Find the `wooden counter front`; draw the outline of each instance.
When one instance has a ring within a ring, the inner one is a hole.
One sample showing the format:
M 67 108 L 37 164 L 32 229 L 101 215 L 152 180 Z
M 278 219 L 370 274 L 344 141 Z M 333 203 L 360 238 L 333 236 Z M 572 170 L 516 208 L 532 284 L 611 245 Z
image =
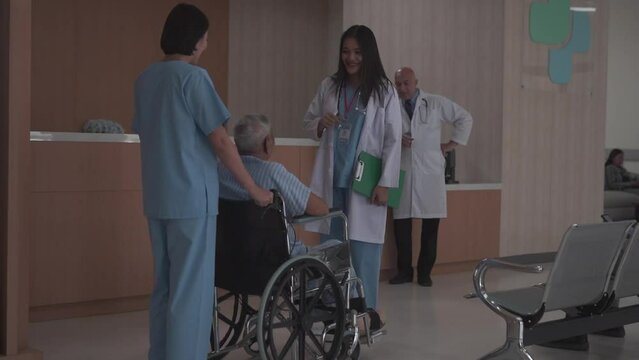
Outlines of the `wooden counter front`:
M 115 142 L 90 142 L 73 140 L 74 134 L 62 141 L 31 141 L 32 161 L 31 204 L 30 313 L 31 321 L 37 321 L 145 309 L 148 303 L 148 297 L 152 288 L 152 259 L 146 222 L 142 209 L 139 144 Z M 500 190 L 452 190 L 448 192 L 449 216 L 440 225 L 439 256 L 435 271 L 451 271 L 469 269 L 478 259 L 498 255 Z M 305 183 L 309 182 L 315 150 L 314 146 L 279 143 L 272 160 L 281 162 Z M 389 217 L 382 266 L 385 275 L 393 273 L 395 266 L 395 247 L 392 235 L 392 222 Z M 298 230 L 298 235 L 308 243 L 317 242 L 317 235 Z M 420 225 L 414 226 L 414 245 L 418 244 Z
M 472 270 L 478 261 L 487 257 L 499 257 L 500 229 L 500 214 L 501 190 L 490 187 L 482 189 L 480 185 L 477 189 L 467 190 L 447 190 L 448 217 L 441 220 L 439 229 L 437 262 L 433 270 L 433 274 Z M 382 259 L 382 280 L 394 275 L 396 267 L 396 249 L 391 216 L 389 215 L 387 223 L 386 239 Z M 413 264 L 416 266 L 420 246 L 421 220 L 413 220 Z

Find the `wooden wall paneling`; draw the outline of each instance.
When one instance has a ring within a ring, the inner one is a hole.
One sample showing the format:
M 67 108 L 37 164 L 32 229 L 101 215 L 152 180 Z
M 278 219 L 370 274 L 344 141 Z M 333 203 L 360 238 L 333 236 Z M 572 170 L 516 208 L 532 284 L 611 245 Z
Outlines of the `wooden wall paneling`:
M 139 157 L 139 148 L 136 144 L 59 142 L 33 142 L 32 146 L 33 152 L 31 208 L 32 232 L 31 290 L 32 294 L 31 307 L 45 306 L 142 295 L 146 295 L 150 291 L 152 267 L 146 221 L 143 215 Z
M 301 1 L 287 0 L 273 0 L 263 1 L 237 0 L 230 3 L 229 107 L 235 119 L 247 113 L 263 113 L 271 119 L 275 137 L 307 137 L 303 129 L 302 119 L 315 93 L 322 78 L 326 75 L 327 33 L 329 2 L 306 0 Z
M 325 76 L 332 74 L 336 72 L 341 52 L 339 48 L 340 40 L 342 34 L 345 29 L 343 21 L 344 1 L 342 0 L 326 0 L 326 2 L 328 7 L 327 20 L 325 31 L 326 50 L 324 55 L 325 59 L 324 63 L 325 67 L 324 72 Z
M 449 213 L 447 218 L 441 220 L 440 226 L 438 258 L 440 263 L 460 262 L 498 256 L 499 252 L 499 241 L 500 207 L 501 199 L 499 190 L 479 190 L 475 191 L 451 191 L 447 193 Z
M 229 33 L 230 29 L 230 0 L 198 0 L 191 2 L 205 10 L 210 22 L 208 46 L 207 50 L 202 56 L 200 65 L 207 69 L 214 82 L 217 92 L 228 107 L 229 97 L 229 57 L 230 37 Z
M 150 300 L 150 296 L 149 295 L 138 296 L 122 298 L 102 300 L 88 301 L 80 303 L 60 304 L 31 307 L 30 312 L 30 322 L 39 322 L 82 317 L 115 314 L 136 311 L 146 311 Z
M 76 72 L 77 60 L 75 43 L 77 14 L 74 0 L 47 1 L 43 0 L 32 0 L 33 5 L 32 14 L 33 18 L 32 25 L 33 36 L 31 45 L 33 57 L 31 70 L 32 74 L 32 110 L 31 129 L 36 130 L 71 131 L 79 131 L 82 124 L 72 122 L 75 118 L 76 99 Z
M 301 170 L 300 178 L 304 184 L 310 185 L 311 179 L 312 171 L 315 161 L 315 156 L 317 151 L 317 147 L 300 147 L 300 172 Z
M 15 309 L 10 309 L 9 284 L 13 285 L 7 275 L 10 269 L 8 260 L 9 240 L 8 236 L 9 230 L 8 218 L 9 214 L 9 141 L 10 136 L 9 113 L 9 96 L 10 90 L 9 86 L 10 66 L 9 52 L 10 44 L 9 30 L 10 18 L 10 1 L 2 0 L 0 4 L 0 140 L 0 255 L 0 278 L 0 354 L 6 354 L 8 347 L 13 346 L 14 339 L 8 336 L 10 330 L 15 324 L 9 321 L 9 313 Z
M 141 191 L 141 164 L 139 144 L 107 143 L 53 142 L 32 142 L 31 147 L 33 154 L 33 164 L 31 168 L 32 192 L 54 192 L 103 191 Z
M 142 68 L 133 67 L 130 58 L 142 57 L 146 58 L 148 54 L 141 54 L 138 48 L 140 42 L 152 43 L 155 49 L 151 54 L 156 55 L 152 61 L 159 59 L 158 44 L 157 38 L 168 10 L 160 12 L 158 10 L 166 6 L 158 6 L 156 11 L 149 11 L 158 17 L 148 22 L 158 25 L 156 33 L 149 37 L 148 29 L 137 30 L 138 14 L 130 13 L 117 2 L 93 1 L 74 1 L 76 29 L 74 48 L 72 49 L 76 59 L 74 96 L 77 101 L 72 118 L 77 127 L 65 131 L 81 131 L 82 124 L 88 119 L 108 119 L 116 121 L 129 129 L 132 122 L 133 110 L 133 84 Z M 143 48 L 150 48 L 147 43 Z M 143 10 L 139 6 L 137 10 Z
M 169 10 L 180 1 L 172 0 L 153 1 L 137 0 L 124 3 L 93 0 L 80 1 L 66 0 L 56 1 L 34 0 L 33 83 L 34 88 L 32 129 L 42 131 L 80 131 L 86 119 L 105 118 L 117 121 L 130 133 L 133 113 L 133 84 L 138 75 L 150 64 L 162 58 L 159 40 L 164 22 Z M 205 1 L 200 0 L 192 2 L 210 17 L 209 47 L 200 60 L 200 65 L 209 71 L 222 98 L 227 99 L 228 37 L 228 0 Z
M 0 107 L 2 123 L 0 133 L 5 148 L 2 154 L 2 169 L 0 173 L 2 188 L 2 197 L 0 228 L 0 263 L 2 267 L 0 285 L 0 357 L 8 359 L 41 359 L 43 354 L 29 349 L 28 334 L 29 274 L 29 244 L 28 169 L 30 157 L 29 144 L 29 120 L 31 116 L 31 39 L 32 5 L 30 0 L 1 0 L 0 5 L 0 46 L 3 49 L 0 62 L 0 97 Z
M 448 217 L 441 220 L 439 229 L 437 266 L 446 264 L 461 264 L 474 261 L 488 257 L 495 257 L 499 255 L 500 215 L 501 198 L 499 190 L 455 190 L 447 192 L 448 206 Z M 381 266 L 382 270 L 396 269 L 396 247 L 393 232 L 392 216 L 389 211 Z M 413 249 L 413 264 L 417 263 L 420 245 L 421 220 L 414 220 L 412 233 Z
M 152 260 L 146 222 L 142 212 L 141 192 L 102 191 L 98 192 L 52 192 L 31 194 L 31 204 L 33 209 L 32 226 L 31 285 L 31 307 L 60 304 L 78 303 L 96 300 L 120 298 L 150 294 L 152 283 Z
M 460 147 L 457 153 L 457 178 L 464 183 L 501 182 L 501 165 L 503 69 L 503 34 L 504 30 L 503 1 L 443 0 L 409 0 L 398 2 L 391 2 L 380 0 L 344 0 L 344 28 L 354 24 L 364 24 L 372 28 L 376 36 L 386 72 L 391 78 L 395 69 L 405 65 L 413 67 L 419 80 L 419 87 L 425 91 L 446 96 L 470 111 L 475 119 L 473 131 L 467 147 Z
M 574 70 L 572 83 L 560 86 L 550 83 L 546 66 L 549 47 L 531 42 L 528 35 L 528 11 L 531 1 L 505 3 L 504 71 L 503 182 L 502 202 L 501 255 L 556 250 L 564 231 L 573 223 L 599 221 L 598 216 L 602 210 L 603 198 L 603 158 L 605 123 L 607 24 L 608 1 L 603 0 L 593 2 L 598 11 L 590 15 L 593 21 L 593 47 L 587 54 L 578 54 L 573 58 Z
M 295 175 L 299 178 L 301 171 L 300 165 L 301 165 L 300 155 L 300 151 L 296 148 L 276 146 L 272 155 L 271 160 L 277 162 L 281 163 L 287 170 Z

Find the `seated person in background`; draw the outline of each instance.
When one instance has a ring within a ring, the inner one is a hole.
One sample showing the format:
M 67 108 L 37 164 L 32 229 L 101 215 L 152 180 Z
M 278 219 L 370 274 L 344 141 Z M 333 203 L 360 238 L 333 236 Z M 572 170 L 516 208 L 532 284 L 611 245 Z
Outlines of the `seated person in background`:
M 286 170 L 285 166 L 273 161 L 269 161 L 274 149 L 274 138 L 271 131 L 270 121 L 264 115 L 256 114 L 249 114 L 241 118 L 235 126 L 233 131 L 235 143 L 244 165 L 257 184 L 263 188 L 276 190 L 281 194 L 286 203 L 287 215 L 292 216 L 297 216 L 305 214 L 315 216 L 326 215 L 329 211 L 326 203 L 316 195 L 293 174 Z M 219 168 L 220 190 L 220 198 L 231 200 L 250 200 L 249 194 L 237 182 L 229 170 L 220 163 Z M 299 241 L 295 241 L 292 245 L 292 256 L 305 253 L 309 250 Z M 292 242 L 295 237 L 289 236 Z
M 634 193 L 639 194 L 639 175 L 629 172 L 623 167 L 624 157 L 623 151 L 619 149 L 612 149 L 605 164 L 605 190 L 612 190 L 633 192 Z

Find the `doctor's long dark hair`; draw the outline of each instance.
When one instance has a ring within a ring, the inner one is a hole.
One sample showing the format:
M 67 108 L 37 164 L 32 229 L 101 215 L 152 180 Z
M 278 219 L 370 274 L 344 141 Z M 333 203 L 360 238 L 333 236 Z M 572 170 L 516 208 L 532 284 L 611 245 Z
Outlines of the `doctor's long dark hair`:
M 360 86 L 362 103 L 367 104 L 371 95 L 376 95 L 381 102 L 389 86 L 393 84 L 387 77 L 381 61 L 375 37 L 371 29 L 363 25 L 353 25 L 342 34 L 340 42 L 338 62 L 338 71 L 331 77 L 338 86 L 337 90 L 339 94 L 339 86 L 347 80 L 348 74 L 342 59 L 341 53 L 345 39 L 352 38 L 356 40 L 359 46 L 362 57 L 362 64 L 360 70 Z

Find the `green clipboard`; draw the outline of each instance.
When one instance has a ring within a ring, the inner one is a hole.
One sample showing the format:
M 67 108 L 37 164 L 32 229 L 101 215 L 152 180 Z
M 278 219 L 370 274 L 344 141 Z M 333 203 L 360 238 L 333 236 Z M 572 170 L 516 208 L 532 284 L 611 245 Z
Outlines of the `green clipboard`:
M 369 198 L 372 194 L 374 189 L 377 185 L 381 176 L 382 160 L 366 152 L 362 151 L 359 155 L 357 161 L 356 168 L 352 185 L 352 190 Z M 392 208 L 396 208 L 399 206 L 404 179 L 406 171 L 400 170 L 399 187 L 395 188 L 389 188 L 388 195 L 388 201 L 387 205 Z

